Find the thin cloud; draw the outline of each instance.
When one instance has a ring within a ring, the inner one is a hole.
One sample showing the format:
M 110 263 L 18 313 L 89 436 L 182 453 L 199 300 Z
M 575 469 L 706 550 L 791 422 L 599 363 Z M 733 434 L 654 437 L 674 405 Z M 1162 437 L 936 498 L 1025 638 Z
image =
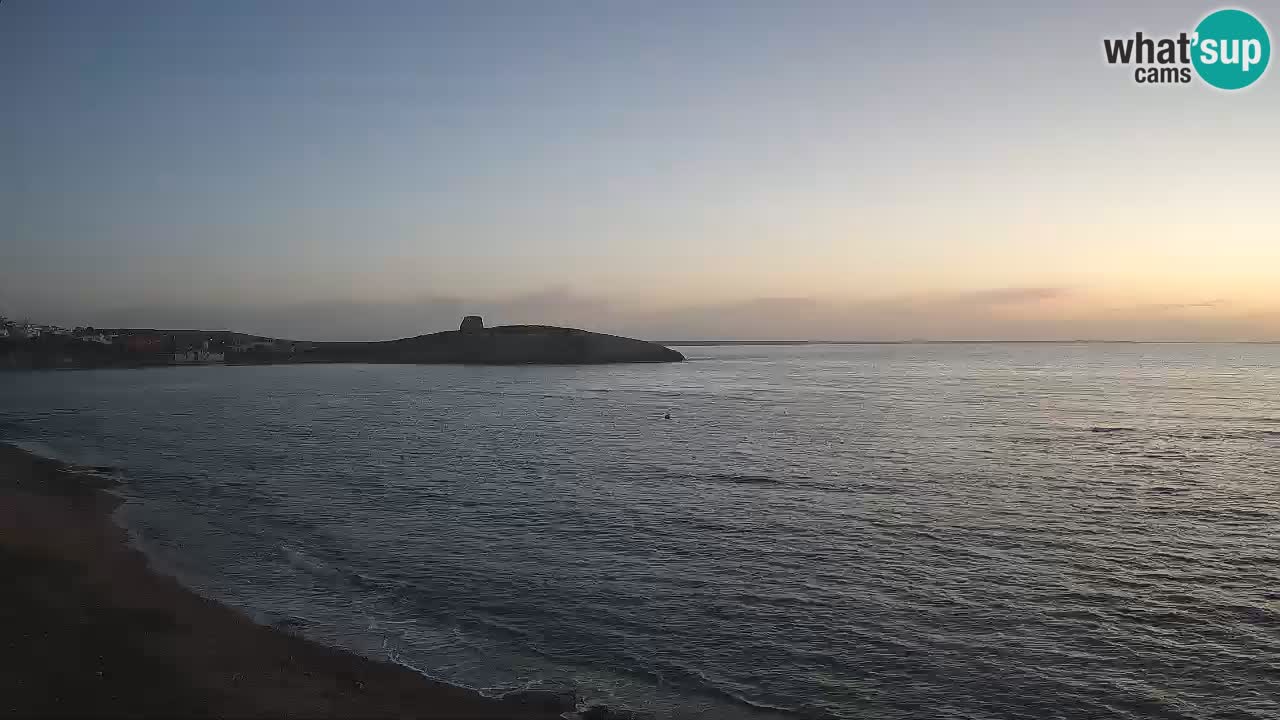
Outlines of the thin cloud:
M 1033 303 L 1063 298 L 1073 294 L 1073 289 L 1066 287 L 1045 286 L 1047 287 L 1018 287 L 986 289 L 961 293 L 949 298 L 950 301 L 982 305 L 1003 305 Z
M 1167 311 L 1177 310 L 1221 307 L 1230 303 L 1224 299 L 1215 299 L 1213 300 L 1189 303 L 1159 303 L 1139 305 L 1137 309 L 1144 310 Z
M 1222 308 L 1232 305 L 1230 300 L 1219 298 L 1215 299 L 1195 302 L 1147 303 L 1123 306 L 1117 306 L 1106 308 L 1110 313 L 1165 313 L 1183 310 Z

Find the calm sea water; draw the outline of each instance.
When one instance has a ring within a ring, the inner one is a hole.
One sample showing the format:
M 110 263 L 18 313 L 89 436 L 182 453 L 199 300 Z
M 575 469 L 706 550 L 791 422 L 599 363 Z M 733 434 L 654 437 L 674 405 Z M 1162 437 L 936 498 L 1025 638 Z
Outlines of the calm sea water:
M 645 709 L 664 717 L 829 716 L 843 718 L 1280 718 L 1280 345 L 933 345 L 688 348 L 685 364 L 584 367 L 331 366 L 205 368 L 0 374 L 0 437 L 78 461 L 122 466 L 129 481 L 123 518 L 157 563 L 202 591 L 304 635 L 410 665 L 427 674 L 485 691 L 572 686 L 594 701 Z

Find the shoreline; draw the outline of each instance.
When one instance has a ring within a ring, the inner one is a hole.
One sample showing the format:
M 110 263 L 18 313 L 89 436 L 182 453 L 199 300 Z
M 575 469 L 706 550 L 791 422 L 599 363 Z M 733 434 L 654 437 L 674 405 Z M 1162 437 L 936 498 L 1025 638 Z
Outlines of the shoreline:
M 0 572 L 9 578 L 0 612 L 5 672 L 0 681 L 0 712 L 11 715 L 148 716 L 509 718 L 513 720 L 551 720 L 573 710 L 573 698 L 539 690 L 497 699 L 435 680 L 400 665 L 364 657 L 257 624 L 237 610 L 205 598 L 151 568 L 143 552 L 130 545 L 127 531 L 115 523 L 112 513 L 123 501 L 106 490 L 118 484 L 88 468 L 78 468 L 0 443 Z

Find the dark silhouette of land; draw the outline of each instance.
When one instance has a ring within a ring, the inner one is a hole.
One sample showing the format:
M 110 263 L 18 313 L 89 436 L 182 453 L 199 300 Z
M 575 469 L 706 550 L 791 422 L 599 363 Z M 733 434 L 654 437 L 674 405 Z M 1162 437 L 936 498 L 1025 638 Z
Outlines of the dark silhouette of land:
M 38 334 L 15 330 L 0 338 L 0 369 L 136 367 L 195 364 L 384 363 L 431 364 L 588 364 L 683 361 L 683 354 L 656 343 L 577 329 L 542 325 L 517 325 L 486 328 L 479 316 L 467 316 L 458 330 L 378 342 L 318 342 L 278 339 L 227 331 L 163 330 L 124 328 L 44 331 Z
M 635 362 L 678 362 L 684 359 L 683 354 L 661 345 L 640 340 L 570 328 L 538 325 L 516 325 L 485 328 L 479 316 L 467 316 L 458 331 L 448 331 L 391 341 L 375 342 L 330 342 L 310 343 L 284 351 L 236 354 L 227 358 L 228 362 L 315 362 L 533 364 L 593 364 Z

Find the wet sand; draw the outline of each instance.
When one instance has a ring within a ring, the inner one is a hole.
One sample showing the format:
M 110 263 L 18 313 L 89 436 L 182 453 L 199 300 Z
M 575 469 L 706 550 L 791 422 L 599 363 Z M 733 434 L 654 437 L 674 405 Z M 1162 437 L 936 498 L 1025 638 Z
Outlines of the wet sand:
M 143 555 L 127 545 L 127 535 L 109 517 L 120 500 L 100 489 L 110 481 L 0 444 L 0 577 L 4 577 L 0 618 L 0 715 L 122 716 L 513 718 L 535 720 L 559 717 L 559 709 L 485 698 L 470 691 L 436 682 L 394 664 L 370 660 L 255 624 L 238 612 L 188 591 L 171 578 L 150 571 Z

